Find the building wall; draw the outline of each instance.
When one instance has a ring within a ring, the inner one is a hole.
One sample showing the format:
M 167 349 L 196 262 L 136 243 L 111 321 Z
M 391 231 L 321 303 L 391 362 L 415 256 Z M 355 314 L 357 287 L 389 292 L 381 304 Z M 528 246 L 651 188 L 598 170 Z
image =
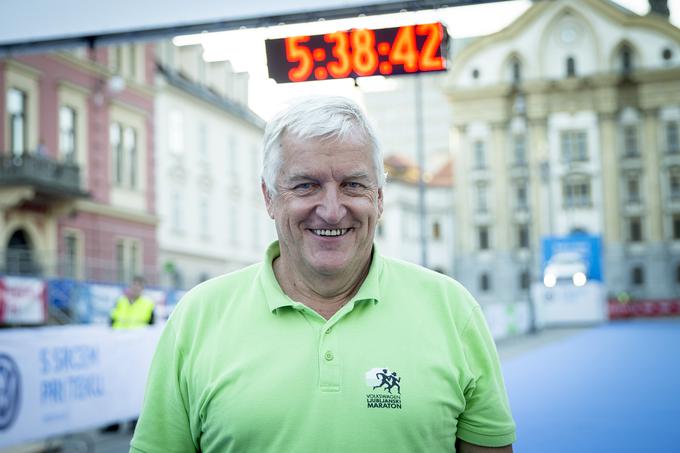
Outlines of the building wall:
M 261 148 L 264 123 L 235 97 L 216 96 L 216 92 L 226 94 L 226 90 L 208 90 L 208 81 L 228 80 L 230 76 L 226 72 L 231 67 L 222 62 L 214 65 L 205 63 L 204 83 L 188 77 L 197 77 L 198 69 L 194 68 L 201 54 L 199 46 L 182 48 L 169 58 L 168 42 L 158 47 L 168 70 L 181 74 L 182 85 L 170 78 L 159 77 L 156 104 L 156 130 L 158 190 L 160 265 L 164 270 L 163 283 L 188 288 L 206 279 L 260 261 L 267 245 L 274 237 L 273 223 L 267 216 L 260 189 Z
M 680 238 L 672 237 L 673 216 L 678 216 L 677 202 L 667 195 L 671 175 L 679 157 L 664 148 L 665 127 L 680 104 L 680 32 L 660 16 L 639 17 L 607 2 L 563 0 L 535 3 L 527 12 L 502 32 L 472 42 L 457 54 L 447 84 L 452 113 L 452 144 L 456 164 L 457 259 L 456 270 L 481 301 L 500 300 L 510 302 L 527 298 L 529 293 L 520 289 L 521 273 L 528 269 L 532 280 L 540 280 L 540 238 L 551 235 L 563 235 L 579 230 L 603 235 L 605 284 L 611 293 L 625 290 L 640 298 L 677 297 Z M 573 133 L 583 133 L 587 160 L 565 159 L 564 151 Z M 630 125 L 637 127 L 638 157 L 625 157 L 624 128 Z M 519 131 L 526 139 L 526 164 L 514 163 L 513 137 Z M 527 210 L 511 209 L 518 196 L 512 185 L 524 181 L 529 189 Z M 530 225 L 530 246 L 519 248 L 512 229 L 524 223 Z M 631 202 L 626 195 L 631 175 L 638 178 L 640 200 Z M 488 226 L 490 247 L 480 251 L 479 226 Z M 488 209 L 480 213 L 478 187 L 486 187 Z M 475 163 L 480 141 L 486 153 L 487 164 L 482 169 Z M 638 240 L 631 237 L 631 221 L 639 218 L 642 234 Z M 488 291 L 480 289 L 481 276 L 486 273 L 493 280 Z M 634 283 L 632 277 L 634 267 L 643 268 L 643 283 Z M 587 182 L 587 197 L 574 196 L 581 181 Z M 632 68 L 624 72 L 623 49 L 627 49 Z M 521 78 L 513 81 L 513 63 L 520 64 Z M 569 76 L 567 58 L 574 58 L 575 73 Z
M 15 202 L 1 205 L 5 228 L 14 230 L 20 227 L 27 231 L 36 255 L 43 264 L 42 273 L 47 276 L 64 276 L 117 282 L 122 274 L 127 281 L 131 276 L 131 269 L 117 270 L 116 238 L 123 237 L 134 245 L 138 271 L 146 273 L 151 283 L 155 283 L 157 253 L 155 229 L 153 114 L 153 52 L 148 45 L 127 45 L 129 73 L 109 66 L 112 49 L 78 50 L 48 54 L 26 55 L 2 61 L 2 100 L 11 85 L 23 90 L 28 94 L 27 153 L 40 153 L 57 163 L 63 164 L 66 159 L 60 149 L 59 113 L 61 105 L 73 108 L 76 113 L 76 162 L 80 168 L 81 186 L 87 197 L 38 198 L 29 191 L 19 194 L 19 188 L 3 189 Z M 136 189 L 117 187 L 112 178 L 112 153 L 109 136 L 111 121 L 121 121 L 133 126 L 137 137 L 136 158 Z M 0 113 L 3 119 L 1 141 L 3 150 L 9 148 L 8 117 L 4 100 L 0 105 Z M 64 274 L 66 255 L 79 255 L 76 274 Z M 75 252 L 66 250 L 65 233 L 76 239 Z M 122 84 L 113 84 L 120 73 Z M 4 253 L 7 237 L 0 247 Z M 39 143 L 45 145 L 38 151 Z

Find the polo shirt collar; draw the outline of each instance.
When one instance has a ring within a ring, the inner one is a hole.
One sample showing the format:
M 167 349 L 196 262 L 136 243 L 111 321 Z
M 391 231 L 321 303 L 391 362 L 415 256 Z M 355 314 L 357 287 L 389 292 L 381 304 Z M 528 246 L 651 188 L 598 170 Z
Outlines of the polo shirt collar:
M 273 263 L 274 259 L 280 256 L 280 251 L 279 240 L 272 242 L 265 252 L 265 258 L 262 264 L 259 280 L 260 285 L 269 308 L 273 312 L 278 309 L 287 306 L 294 306 L 299 304 L 286 295 L 281 288 L 275 276 L 273 269 Z M 348 304 L 354 304 L 360 301 L 372 301 L 376 304 L 380 299 L 380 290 L 379 281 L 383 266 L 383 258 L 379 253 L 376 245 L 373 244 L 372 259 L 368 274 L 357 292 Z

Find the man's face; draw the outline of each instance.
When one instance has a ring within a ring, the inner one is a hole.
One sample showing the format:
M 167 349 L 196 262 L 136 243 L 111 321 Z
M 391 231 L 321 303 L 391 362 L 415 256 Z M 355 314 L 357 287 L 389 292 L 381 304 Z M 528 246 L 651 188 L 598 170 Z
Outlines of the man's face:
M 131 298 L 135 299 L 139 297 L 143 291 L 144 287 L 143 283 L 136 281 L 134 281 L 130 286 L 128 292 L 131 297 Z
M 312 140 L 308 141 L 283 137 L 281 154 L 282 162 L 276 182 L 278 193 L 270 197 L 264 185 L 263 190 L 268 213 L 275 221 L 282 255 L 291 261 L 285 264 L 291 266 L 295 272 L 313 272 L 321 275 L 336 276 L 362 268 L 369 262 L 376 225 L 382 211 L 382 189 L 378 188 L 370 145 L 363 143 L 359 140 L 329 141 Z

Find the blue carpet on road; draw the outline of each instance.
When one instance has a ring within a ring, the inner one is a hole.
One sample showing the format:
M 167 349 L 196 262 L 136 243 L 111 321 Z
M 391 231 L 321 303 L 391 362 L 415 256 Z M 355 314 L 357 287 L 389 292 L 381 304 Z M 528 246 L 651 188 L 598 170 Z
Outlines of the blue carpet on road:
M 517 426 L 517 441 L 514 448 L 517 453 L 602 452 L 648 452 L 653 453 L 680 452 L 680 320 L 640 320 L 612 323 L 591 329 L 508 360 L 503 365 L 511 405 Z

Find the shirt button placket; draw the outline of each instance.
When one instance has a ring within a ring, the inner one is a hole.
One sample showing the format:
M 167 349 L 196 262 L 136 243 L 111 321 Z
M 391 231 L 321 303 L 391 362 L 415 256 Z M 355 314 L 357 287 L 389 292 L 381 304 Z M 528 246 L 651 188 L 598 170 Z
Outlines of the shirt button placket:
M 337 335 L 332 334 L 335 330 L 331 327 L 324 327 L 319 338 L 319 368 L 320 372 L 319 381 L 321 391 L 326 392 L 336 392 L 340 390 L 340 362 L 338 354 L 337 341 Z

